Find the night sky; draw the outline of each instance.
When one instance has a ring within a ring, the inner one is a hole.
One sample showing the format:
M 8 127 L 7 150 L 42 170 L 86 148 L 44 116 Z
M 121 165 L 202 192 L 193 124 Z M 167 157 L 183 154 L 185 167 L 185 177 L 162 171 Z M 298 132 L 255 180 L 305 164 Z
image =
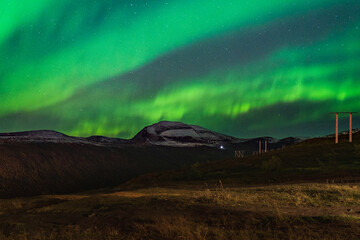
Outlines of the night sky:
M 235 0 L 231 1 L 217 0 L 154 0 L 150 1 L 96 0 L 0 0 L 0 132 L 50 129 L 77 136 L 103 135 L 130 138 L 145 126 L 162 120 L 177 121 L 198 125 L 237 137 L 272 136 L 276 137 L 295 136 L 314 136 L 332 133 L 335 127 L 335 119 L 328 113 L 334 111 L 360 111 L 360 1 L 332 0 Z M 349 120 L 345 117 L 341 119 L 341 130 L 347 129 Z M 360 117 L 354 117 L 354 127 L 360 127 Z

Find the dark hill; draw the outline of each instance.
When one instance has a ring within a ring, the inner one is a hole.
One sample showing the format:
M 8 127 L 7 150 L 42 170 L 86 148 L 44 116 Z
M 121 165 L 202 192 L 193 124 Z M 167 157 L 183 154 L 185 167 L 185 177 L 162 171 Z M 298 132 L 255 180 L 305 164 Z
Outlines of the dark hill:
M 241 159 L 235 159 L 233 157 L 219 161 L 201 164 L 192 165 L 191 167 L 180 170 L 149 174 L 141 176 L 128 182 L 128 186 L 147 185 L 154 182 L 157 186 L 166 185 L 173 182 L 191 183 L 195 181 L 208 182 L 217 181 L 220 179 L 228 184 L 258 184 L 292 182 L 317 181 L 340 182 L 348 183 L 353 181 L 357 182 L 360 181 L 360 132 L 356 129 L 353 138 L 353 143 L 348 143 L 348 135 L 345 133 L 340 135 L 340 144 L 334 144 L 334 137 L 330 135 L 325 137 L 309 139 L 290 146 L 258 155 L 248 155 Z M 281 143 L 289 141 L 293 142 L 295 140 L 289 138 L 279 142 Z M 249 143 L 256 140 L 245 141 L 243 144 Z
M 213 148 L 206 147 L 186 148 L 180 148 L 157 146 L 144 146 L 138 147 L 133 145 L 116 147 L 112 146 L 101 146 L 85 144 L 71 143 L 48 143 L 28 142 L 22 143 L 16 142 L 14 143 L 6 143 L 0 144 L 0 196 L 4 197 L 19 196 L 50 193 L 64 193 L 80 191 L 97 188 L 114 186 L 132 178 L 148 172 L 158 171 L 181 168 L 189 164 L 196 162 L 203 162 L 221 159 L 228 156 L 232 153 Z
M 49 130 L 41 130 L 37 131 L 26 131 L 22 132 L 6 133 L 0 133 L 0 137 L 15 138 L 35 138 L 52 139 L 50 138 L 56 139 L 67 138 L 68 136 L 64 134 L 55 131 Z
M 145 173 L 182 168 L 197 162 L 201 163 L 234 157 L 234 149 L 243 149 L 247 153 L 251 153 L 257 149 L 257 139 L 247 140 L 231 137 L 196 126 L 175 122 L 161 122 L 145 128 L 132 139 L 128 140 L 98 136 L 83 138 L 69 136 L 53 131 L 35 131 L 16 133 L 8 133 L 0 134 L 0 197 L 6 197 L 54 193 L 66 193 L 104 187 L 114 186 Z M 282 146 L 281 140 L 270 139 L 268 148 L 276 148 Z M 287 141 L 288 146 L 296 141 Z
M 155 145 L 174 146 L 203 146 L 218 147 L 224 144 L 228 143 L 235 144 L 244 141 L 244 140 L 236 138 L 222 134 L 212 131 L 206 129 L 198 126 L 185 124 L 180 122 L 175 122 L 163 121 L 146 127 L 137 134 L 132 140 L 135 143 L 146 143 Z

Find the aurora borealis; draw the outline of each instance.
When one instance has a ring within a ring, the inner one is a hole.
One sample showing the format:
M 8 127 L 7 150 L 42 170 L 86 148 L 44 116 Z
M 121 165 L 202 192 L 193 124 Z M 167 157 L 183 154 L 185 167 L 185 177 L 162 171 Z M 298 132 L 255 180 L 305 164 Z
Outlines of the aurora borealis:
M 145 126 L 162 120 L 177 121 L 193 124 L 238 137 L 251 137 L 269 135 L 277 137 L 294 136 L 312 136 L 331 133 L 334 127 L 334 118 L 328 113 L 334 111 L 360 111 L 360 0 L 319 0 L 315 1 L 293 0 L 256 1 L 244 0 L 225 1 L 219 0 L 145 1 L 101 0 L 37 0 L 0 0 L 0 132 L 42 129 L 51 129 L 77 136 L 102 135 L 130 138 Z M 347 118 L 341 120 L 341 129 L 348 129 Z M 357 115 L 354 119 L 354 127 L 360 127 L 360 119 Z

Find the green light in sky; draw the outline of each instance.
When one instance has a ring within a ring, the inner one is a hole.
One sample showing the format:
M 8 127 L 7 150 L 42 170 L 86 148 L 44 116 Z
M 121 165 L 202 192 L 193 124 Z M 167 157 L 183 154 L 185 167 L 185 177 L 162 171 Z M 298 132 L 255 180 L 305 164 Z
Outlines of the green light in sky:
M 28 130 L 38 126 L 37 118 L 46 127 L 76 135 L 101 135 L 131 137 L 145 125 L 162 120 L 186 121 L 218 129 L 216 119 L 232 122 L 258 111 L 286 104 L 306 102 L 329 103 L 327 107 L 298 115 L 286 123 L 299 124 L 317 120 L 334 108 L 357 110 L 360 96 L 360 74 L 358 68 L 360 61 L 360 18 L 356 11 L 360 8 L 359 1 L 340 1 L 330 0 L 308 1 L 299 0 L 253 1 L 247 0 L 225 1 L 216 0 L 150 1 L 81 0 L 77 1 L 65 0 L 61 1 L 49 0 L 32 1 L 26 0 L 0 1 L 0 95 L 1 99 L 0 116 L 0 130 Z M 242 62 L 236 62 L 229 46 L 218 44 L 219 48 L 228 49 L 229 64 L 221 64 L 210 52 L 221 52 L 217 49 L 205 49 L 209 41 L 225 42 L 235 34 L 249 36 L 253 41 L 239 41 L 235 47 L 249 49 Z M 183 74 L 156 85 L 168 69 L 162 69 L 160 60 L 176 53 L 180 56 L 169 63 L 180 69 L 186 67 Z M 199 68 L 186 66 L 188 59 L 195 59 L 201 54 L 209 59 L 199 64 Z M 313 13 L 318 13 L 318 30 L 312 26 L 301 24 Z M 144 77 L 141 82 L 131 78 L 133 71 Z M 266 34 L 273 32 L 274 36 L 262 42 L 261 33 Z M 269 46 L 262 52 L 256 52 L 257 46 Z M 328 22 L 334 24 L 324 31 L 320 28 L 327 27 Z M 289 23 L 289 29 L 278 28 Z M 31 120 L 18 118 L 23 114 Z M 290 35 L 291 31 L 298 31 L 298 35 Z M 252 36 L 258 30 L 259 38 Z M 106 84 L 111 84 L 112 88 L 105 88 Z M 236 129 L 227 131 L 237 134 Z M 260 126 L 259 121 L 252 126 Z M 272 128 L 272 123 L 264 127 Z

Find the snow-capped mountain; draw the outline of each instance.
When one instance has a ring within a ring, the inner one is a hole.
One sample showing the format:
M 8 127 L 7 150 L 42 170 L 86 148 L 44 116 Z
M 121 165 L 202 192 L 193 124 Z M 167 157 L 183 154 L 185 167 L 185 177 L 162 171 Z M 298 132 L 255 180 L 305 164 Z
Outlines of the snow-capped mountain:
M 30 142 L 28 141 L 35 142 L 73 142 L 74 138 L 58 132 L 50 130 L 39 130 L 35 131 L 16 132 L 10 133 L 0 133 L 0 140 L 6 141 L 25 142 Z
M 220 146 L 227 143 L 238 143 L 244 141 L 244 140 L 236 138 L 208 130 L 199 126 L 186 124 L 179 122 L 162 121 L 153 125 L 146 127 L 137 134 L 131 141 L 137 143 L 144 143 L 157 145 L 172 146 Z
M 0 142 L 39 142 L 62 143 L 71 143 L 104 146 L 152 145 L 159 146 L 184 147 L 191 147 L 202 146 L 213 147 L 223 149 L 250 149 L 255 152 L 259 141 L 267 141 L 268 147 L 276 149 L 285 145 L 291 145 L 302 141 L 303 139 L 291 137 L 279 140 L 271 137 L 263 137 L 248 139 L 240 139 L 209 130 L 199 126 L 187 124 L 179 122 L 161 121 L 161 122 L 148 126 L 143 129 L 130 140 L 100 136 L 82 137 L 74 137 L 63 134 L 59 132 L 48 130 L 31 131 L 10 133 L 0 133 Z
M 86 138 L 69 136 L 59 132 L 50 130 L 37 130 L 35 131 L 16 132 L 10 133 L 0 133 L 0 141 L 13 142 L 40 142 L 63 143 L 72 143 L 85 144 L 100 145 L 109 144 L 124 143 L 127 141 L 122 139 L 116 138 L 112 138 L 100 136 L 93 136 Z

